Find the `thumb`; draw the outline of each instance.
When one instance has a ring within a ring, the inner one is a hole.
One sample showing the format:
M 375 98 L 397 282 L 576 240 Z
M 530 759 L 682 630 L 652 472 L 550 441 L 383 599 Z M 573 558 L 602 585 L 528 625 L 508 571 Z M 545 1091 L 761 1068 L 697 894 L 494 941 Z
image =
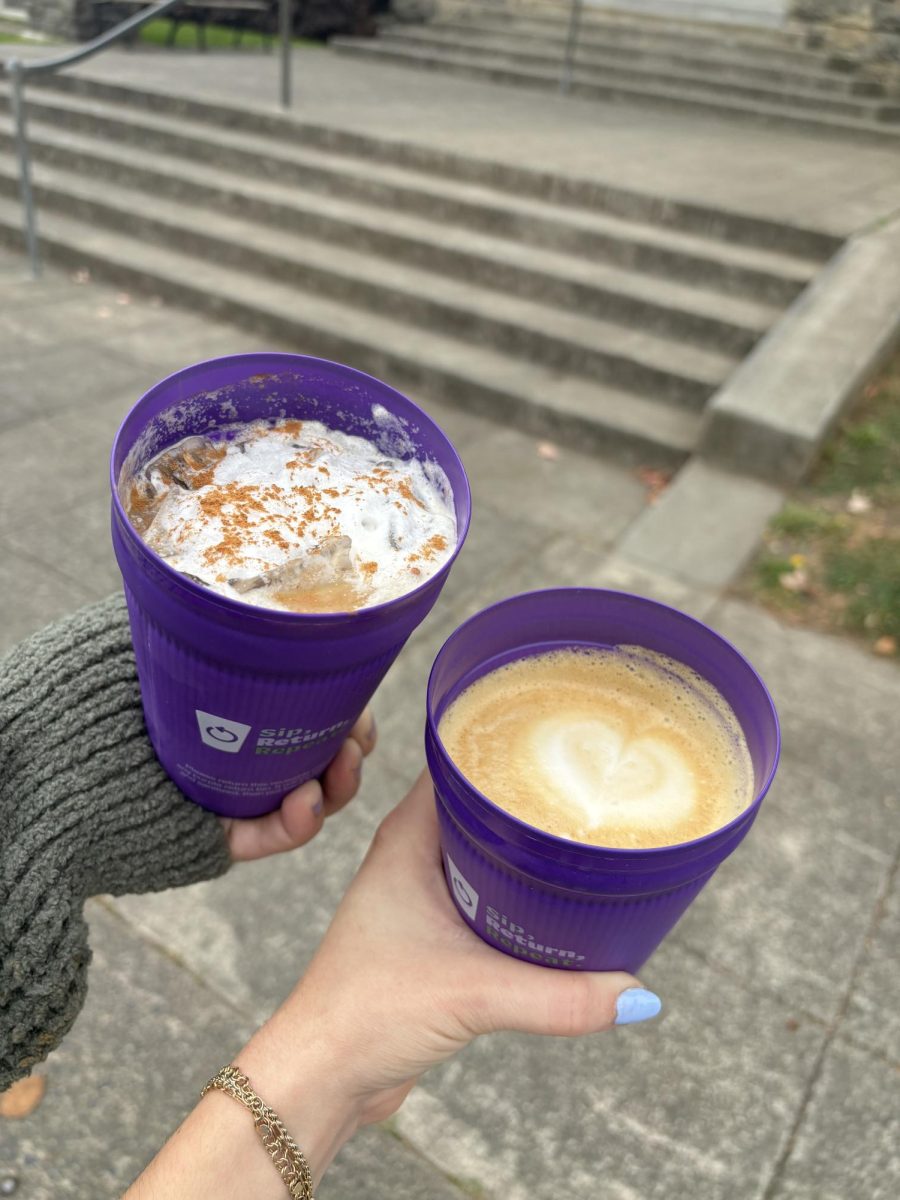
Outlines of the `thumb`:
M 655 994 L 645 989 L 635 977 L 623 972 L 571 972 L 526 963 L 498 954 L 493 971 L 485 973 L 485 987 L 479 998 L 478 1022 L 485 1027 L 478 1032 L 490 1032 L 503 1030 L 571 1037 L 605 1030 L 616 1024 L 635 1023 L 655 1016 L 661 1011 L 661 1002 Z

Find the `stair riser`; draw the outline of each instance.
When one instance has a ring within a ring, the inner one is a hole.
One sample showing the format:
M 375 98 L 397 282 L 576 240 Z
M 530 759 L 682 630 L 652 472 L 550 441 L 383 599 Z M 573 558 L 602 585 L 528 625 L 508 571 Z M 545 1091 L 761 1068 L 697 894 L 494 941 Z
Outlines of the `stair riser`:
M 618 61 L 581 53 L 575 58 L 574 69 L 581 77 L 601 83 L 607 82 L 633 86 L 643 79 L 652 86 L 685 87 L 727 97 L 785 104 L 843 116 L 878 119 L 872 101 L 848 95 L 847 81 L 836 75 L 834 89 L 828 89 L 829 80 L 821 81 L 821 95 L 809 96 L 797 91 L 798 80 L 785 77 L 780 84 L 751 83 L 721 72 L 712 64 L 706 64 L 707 74 L 694 73 L 688 80 L 673 72 L 674 63 L 631 69 L 632 56 L 619 56 Z M 503 46 L 499 43 L 481 44 L 469 41 L 440 39 L 403 33 L 382 39 L 384 43 L 415 49 L 458 52 L 477 59 L 502 57 L 509 66 L 537 67 L 550 71 L 562 71 L 561 56 L 537 49 L 532 51 L 513 45 Z
M 635 62 L 648 71 L 668 69 L 692 73 L 711 72 L 720 79 L 732 79 L 737 83 L 760 84 L 764 86 L 818 88 L 836 95 L 879 96 L 883 95 L 883 86 L 874 79 L 861 79 L 839 67 L 798 61 L 794 64 L 767 64 L 762 60 L 749 62 L 743 54 L 728 54 L 711 45 L 703 54 L 692 55 L 675 47 L 671 52 L 591 38 L 582 38 L 578 42 L 576 62 L 606 60 Z M 468 25 L 442 25 L 417 26 L 393 25 L 381 35 L 419 44 L 427 35 L 444 43 L 475 34 Z M 506 46 L 518 53 L 549 55 L 558 62 L 565 56 L 566 38 L 515 37 L 506 38 Z M 492 41 L 501 36 L 499 28 L 489 35 Z
M 712 99 L 672 94 L 662 97 L 640 91 L 639 85 L 628 87 L 575 80 L 569 90 L 572 95 L 615 102 L 645 105 L 689 112 L 698 112 L 780 127 L 805 128 L 819 132 L 825 131 L 851 137 L 855 140 L 883 144 L 884 140 L 900 141 L 900 135 L 886 123 L 883 130 L 877 128 L 848 130 L 840 126 L 836 117 L 815 119 L 813 113 L 758 113 L 749 108 L 730 107 L 726 110 Z M 555 78 L 536 78 L 513 67 L 487 66 L 476 62 L 450 61 L 424 55 L 413 57 L 393 48 L 378 48 L 364 44 L 335 42 L 332 47 L 339 53 L 420 69 L 432 69 L 464 78 L 479 79 L 544 91 L 554 91 L 559 86 Z
M 796 280 L 655 245 L 594 231 L 586 232 L 559 220 L 521 217 L 489 206 L 466 205 L 464 213 L 449 203 L 437 215 L 447 224 L 462 224 L 482 232 L 555 251 L 596 258 L 617 266 L 676 279 L 780 306 L 790 303 L 803 288 Z M 457 277 L 469 278 L 470 269 L 479 272 L 484 281 L 499 280 L 496 267 L 480 259 L 383 232 L 376 233 L 318 215 L 303 216 L 288 208 L 279 210 L 279 217 L 301 234 L 319 229 L 324 237 L 351 237 L 354 246 L 395 252 L 412 265 L 447 271 Z M 78 150 L 40 144 L 37 139 L 32 146 L 37 160 L 75 170 L 92 171 L 126 184 L 137 179 L 135 172 L 98 157 L 87 157 Z M 208 162 L 285 181 L 279 160 L 269 160 L 268 170 L 250 168 L 244 155 L 232 155 L 230 162 L 209 154 Z M 572 307 L 587 302 L 595 315 L 602 316 L 606 298 L 598 289 L 570 290 Z M 547 277 L 526 271 L 510 269 L 510 286 L 530 278 L 536 300 Z M 193 138 L 180 152 L 190 158 L 203 156 L 205 144 Z M 699 342 L 703 330 L 688 313 L 681 316 L 684 337 L 693 329 Z M 315 180 L 311 172 L 302 172 L 296 181 L 311 188 Z M 152 186 L 173 187 L 154 173 L 147 177 Z M 556 294 L 564 295 L 568 284 L 559 281 L 551 286 Z M 263 220 L 273 211 L 268 205 L 255 209 Z M 174 149 L 167 137 L 155 148 L 166 151 Z M 236 214 L 248 211 L 240 200 L 232 201 Z M 59 121 L 59 117 L 40 111 L 42 119 Z M 661 333 L 668 318 L 657 312 Z M 734 346 L 738 349 L 745 335 L 738 332 Z M 228 203 L 228 197 L 217 192 L 216 199 Z M 210 194 L 204 190 L 197 198 L 207 200 Z M 10 140 L 0 138 L 7 149 L 11 149 Z M 84 123 L 96 132 L 94 121 Z M 330 192 L 325 185 L 314 190 Z M 318 181 L 327 185 L 330 176 Z
M 187 203 L 213 207 L 219 212 L 304 236 L 333 241 L 349 249 L 385 256 L 403 263 L 530 300 L 606 320 L 617 321 L 736 356 L 744 356 L 759 339 L 759 331 L 721 321 L 540 272 L 393 235 L 317 213 L 311 213 L 246 197 L 242 194 L 198 185 L 157 171 L 132 169 L 115 161 L 93 157 L 89 160 L 78 152 L 62 147 L 34 146 L 36 162 L 77 171 Z M 12 152 L 12 140 L 0 133 L 0 150 Z
M 186 118 L 220 127 L 272 137 L 287 137 L 296 143 L 333 153 L 351 155 L 444 177 L 460 183 L 483 185 L 539 201 L 585 209 L 727 241 L 825 261 L 841 246 L 841 240 L 820 232 L 745 215 L 657 197 L 614 187 L 589 179 L 572 178 L 439 150 L 423 145 L 378 138 L 325 126 L 304 125 L 282 116 L 154 93 L 62 73 L 47 80 L 31 95 L 73 94 L 151 112 Z
M 784 38 L 756 41 L 741 34 L 719 31 L 705 36 L 689 29 L 658 31 L 643 27 L 597 23 L 582 19 L 580 26 L 580 41 L 587 42 L 595 41 L 627 48 L 634 47 L 650 50 L 663 54 L 669 52 L 701 54 L 725 47 L 732 53 L 739 53 L 752 62 L 813 65 L 823 64 L 828 58 L 818 51 L 783 44 Z M 495 20 L 453 20 L 453 26 L 460 29 L 497 31 L 530 38 L 565 38 L 568 22 L 557 19 L 540 20 L 504 15 L 502 22 Z M 440 27 L 451 24 L 441 20 Z
M 296 351 L 341 361 L 380 378 L 385 378 L 402 390 L 460 407 L 537 436 L 545 436 L 588 453 L 615 454 L 617 461 L 678 467 L 688 455 L 653 439 L 651 430 L 644 436 L 632 435 L 525 401 L 512 392 L 505 392 L 457 374 L 450 368 L 437 365 L 424 366 L 397 351 L 377 350 L 354 338 L 351 329 L 326 335 L 289 314 L 274 314 L 255 308 L 252 304 L 213 294 L 187 280 L 176 282 L 162 276 L 156 278 L 144 268 L 134 270 L 45 235 L 42 244 L 46 260 L 67 269 L 87 267 L 99 278 L 137 294 L 157 295 L 170 302 L 239 325 L 260 337 L 296 347 Z M 0 243 L 20 249 L 21 231 L 0 221 Z
M 295 263 L 242 244 L 169 223 L 135 215 L 117 207 L 70 196 L 39 184 L 35 185 L 36 202 L 92 225 L 97 225 L 208 260 L 227 267 L 300 286 L 309 291 L 464 340 L 468 340 L 566 374 L 580 375 L 654 397 L 696 411 L 701 411 L 711 391 L 705 383 L 645 365 L 630 358 L 596 350 L 507 321 L 427 299 L 392 288 L 349 277 L 308 264 L 301 268 Z M 0 194 L 16 196 L 15 179 L 0 179 Z
M 844 68 L 830 66 L 827 59 L 809 63 L 801 57 L 789 62 L 767 61 L 763 58 L 749 58 L 743 50 L 726 51 L 723 47 L 712 44 L 696 54 L 676 46 L 665 48 L 646 47 L 638 41 L 631 44 L 602 36 L 581 34 L 578 42 L 576 62 L 588 61 L 592 58 L 611 58 L 640 64 L 646 68 L 673 69 L 690 72 L 713 72 L 720 77 L 772 86 L 794 86 L 813 87 L 840 93 L 875 96 L 883 93 L 878 82 L 856 78 Z M 421 27 L 391 26 L 381 36 L 402 39 L 415 43 L 429 36 L 440 35 L 434 40 L 447 41 L 484 35 L 486 40 L 505 39 L 507 47 L 516 52 L 549 54 L 559 61 L 564 56 L 567 39 L 563 34 L 537 36 L 511 32 L 498 25 L 472 25 L 459 22 Z

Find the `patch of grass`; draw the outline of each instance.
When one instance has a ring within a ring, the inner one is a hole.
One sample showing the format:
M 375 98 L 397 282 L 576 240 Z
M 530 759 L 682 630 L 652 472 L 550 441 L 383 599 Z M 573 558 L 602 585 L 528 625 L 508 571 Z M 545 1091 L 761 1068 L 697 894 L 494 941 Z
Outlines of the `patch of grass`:
M 895 542 L 892 548 L 886 545 L 879 539 L 873 539 L 855 547 L 842 546 L 825 559 L 825 585 L 831 591 L 848 597 L 844 613 L 844 623 L 847 628 L 859 633 L 873 632 L 900 640 L 900 543 Z
M 466 1196 L 471 1198 L 471 1200 L 483 1200 L 486 1195 L 484 1188 L 478 1181 L 468 1177 L 460 1177 L 448 1174 L 447 1178 L 455 1186 Z
M 841 529 L 841 520 L 830 513 L 822 511 L 813 506 L 792 502 L 788 502 L 779 514 L 772 519 L 770 527 L 774 532 L 790 536 L 800 536 L 833 532 Z
M 168 48 L 172 22 L 164 17 L 149 22 L 139 31 L 138 38 L 142 42 Z M 205 28 L 206 46 L 210 49 L 235 49 L 235 30 L 231 27 L 208 22 Z M 197 22 L 179 22 L 174 47 L 196 49 L 202 44 L 198 39 L 198 27 Z M 267 49 L 275 47 L 278 38 L 269 38 L 260 31 L 247 29 L 241 35 L 238 49 Z M 296 38 L 291 41 L 294 46 L 319 47 L 321 43 L 307 39 Z
M 896 654 L 900 636 L 900 355 L 867 390 L 862 399 L 825 448 L 811 479 L 770 522 L 762 549 L 740 587 L 786 619 L 820 629 L 862 636 L 883 655 Z

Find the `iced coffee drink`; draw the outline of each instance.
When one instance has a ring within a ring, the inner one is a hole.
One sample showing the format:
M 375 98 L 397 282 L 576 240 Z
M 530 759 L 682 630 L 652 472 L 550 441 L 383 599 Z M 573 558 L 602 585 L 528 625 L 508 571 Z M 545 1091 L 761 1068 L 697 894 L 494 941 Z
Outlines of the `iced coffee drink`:
M 129 519 L 148 546 L 181 574 L 223 596 L 257 606 L 303 613 L 346 612 L 387 602 L 418 587 L 438 571 L 456 550 L 457 532 L 453 495 L 446 476 L 437 462 L 392 457 L 366 438 L 345 433 L 314 420 L 280 419 L 243 423 L 184 439 L 162 451 L 122 484 L 121 497 Z

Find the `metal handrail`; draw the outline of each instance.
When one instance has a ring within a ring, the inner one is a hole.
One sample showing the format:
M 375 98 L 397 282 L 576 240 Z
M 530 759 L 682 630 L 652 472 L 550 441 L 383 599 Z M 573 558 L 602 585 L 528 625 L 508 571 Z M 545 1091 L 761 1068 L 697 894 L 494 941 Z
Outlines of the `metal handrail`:
M 580 24 L 582 12 L 582 0 L 572 0 L 570 11 L 567 35 L 559 83 L 559 89 L 562 94 L 568 94 L 571 88 L 572 80 L 580 30 Z
M 30 153 L 28 144 L 24 86 L 27 76 L 54 72 L 82 62 L 180 4 L 183 0 L 159 0 L 159 2 L 127 19 L 98 37 L 68 52 L 37 60 L 24 60 L 14 57 L 5 60 L 5 68 L 11 83 L 10 99 L 15 129 L 15 136 L 20 178 L 20 187 L 24 212 L 25 239 L 33 279 L 40 277 L 41 267 L 31 175 Z M 293 0 L 279 0 L 279 34 L 281 43 L 280 72 L 280 96 L 282 107 L 288 109 L 291 105 L 291 45 Z M 210 0 L 209 7 L 215 8 L 215 0 Z

